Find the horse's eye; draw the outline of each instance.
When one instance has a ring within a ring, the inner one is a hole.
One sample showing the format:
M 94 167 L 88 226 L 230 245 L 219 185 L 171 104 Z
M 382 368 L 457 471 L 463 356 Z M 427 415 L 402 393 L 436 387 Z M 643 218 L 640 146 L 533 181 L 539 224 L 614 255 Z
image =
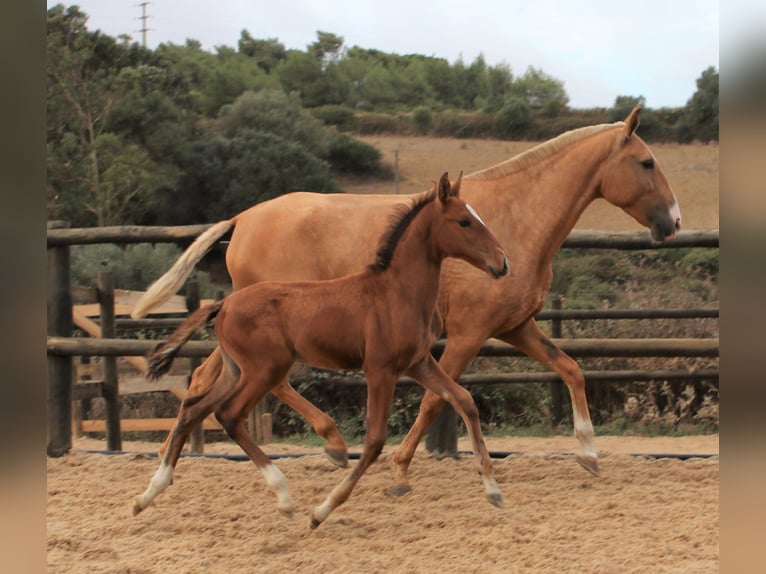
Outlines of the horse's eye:
M 642 167 L 647 168 L 645 169 L 650 169 L 654 168 L 654 160 L 653 158 L 649 158 L 642 161 L 641 162 Z
M 471 221 L 469 219 L 465 218 L 466 219 L 462 219 L 458 222 L 461 227 L 468 227 L 471 225 Z

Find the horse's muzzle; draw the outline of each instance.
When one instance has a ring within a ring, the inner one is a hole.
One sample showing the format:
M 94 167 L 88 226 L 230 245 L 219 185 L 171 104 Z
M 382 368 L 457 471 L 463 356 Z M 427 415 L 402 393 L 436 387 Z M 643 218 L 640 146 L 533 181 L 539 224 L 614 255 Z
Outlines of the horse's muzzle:
M 492 277 L 496 279 L 504 276 L 509 273 L 509 264 L 507 256 L 503 258 L 503 263 L 501 269 L 497 269 L 491 265 L 489 267 L 489 271 Z

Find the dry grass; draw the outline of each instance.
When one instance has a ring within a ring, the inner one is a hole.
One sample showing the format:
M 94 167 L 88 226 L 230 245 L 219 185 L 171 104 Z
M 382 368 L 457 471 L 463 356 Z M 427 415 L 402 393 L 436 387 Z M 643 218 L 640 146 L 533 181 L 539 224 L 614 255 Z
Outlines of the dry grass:
M 413 193 L 422 191 L 445 170 L 456 175 L 460 170 L 469 173 L 495 165 L 534 146 L 538 142 L 528 142 L 400 136 L 367 136 L 360 139 L 375 146 L 382 152 L 384 163 L 395 166 L 395 153 L 398 149 L 398 165 L 400 176 L 399 193 Z M 652 144 L 651 148 L 663 170 L 680 203 L 686 229 L 715 229 L 719 227 L 719 145 Z M 598 229 L 610 231 L 627 231 L 644 229 L 626 214 L 603 201 L 596 201 L 586 210 L 576 227 L 580 229 Z M 340 179 L 340 185 L 344 191 L 352 193 L 396 193 L 394 182 L 361 183 Z

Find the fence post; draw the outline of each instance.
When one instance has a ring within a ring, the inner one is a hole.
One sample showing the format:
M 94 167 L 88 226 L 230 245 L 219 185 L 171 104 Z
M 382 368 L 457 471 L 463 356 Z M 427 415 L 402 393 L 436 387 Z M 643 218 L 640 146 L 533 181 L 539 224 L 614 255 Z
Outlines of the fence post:
M 550 383 L 551 398 L 552 406 L 552 425 L 555 427 L 561 423 L 563 416 L 562 391 L 562 384 L 561 380 Z M 552 338 L 561 338 L 562 334 L 562 322 L 560 317 L 555 317 L 551 319 L 551 332 Z M 551 300 L 551 306 L 553 310 L 561 310 L 562 306 L 561 296 L 557 295 Z
M 113 356 L 103 357 L 104 365 L 103 373 L 102 394 L 105 401 L 105 417 L 107 449 L 113 451 L 122 451 L 120 420 L 120 402 L 118 385 L 117 358 Z M 97 288 L 100 312 L 101 338 L 116 338 L 113 277 L 111 271 L 99 271 L 97 275 Z
M 427 432 L 426 439 L 426 449 L 438 459 L 448 457 L 457 458 L 457 439 L 458 417 L 457 413 L 450 404 L 445 403 Z M 433 353 L 435 359 L 439 361 L 441 353 Z
M 187 310 L 190 314 L 199 309 L 200 305 L 199 286 L 198 281 L 189 281 L 186 286 L 187 290 L 186 301 Z M 204 452 L 204 428 L 202 422 L 194 427 L 190 435 L 190 448 L 191 452 L 200 454 Z M 191 384 L 191 376 L 201 363 L 200 359 L 196 357 L 190 357 L 189 361 L 190 369 L 190 374 L 187 387 Z
M 71 356 L 48 354 L 47 359 L 48 369 L 47 392 L 47 455 L 53 457 L 58 457 L 67 453 L 72 447 L 72 392 L 73 362 Z M 47 248 L 48 283 L 47 290 L 47 336 L 71 337 L 73 328 L 71 287 L 70 282 L 70 253 L 68 245 Z M 47 229 L 69 228 L 69 223 L 60 221 L 48 221 Z

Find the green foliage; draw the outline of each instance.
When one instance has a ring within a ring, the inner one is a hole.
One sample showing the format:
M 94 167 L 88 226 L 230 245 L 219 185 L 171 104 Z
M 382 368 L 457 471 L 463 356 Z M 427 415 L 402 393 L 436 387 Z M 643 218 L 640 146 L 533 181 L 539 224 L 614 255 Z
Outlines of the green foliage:
M 240 129 L 233 138 L 219 137 L 193 145 L 183 163 L 184 175 L 177 190 L 169 190 L 162 198 L 163 224 L 183 224 L 209 222 L 227 218 L 255 204 L 292 191 L 305 190 L 320 192 L 332 192 L 337 190 L 331 177 L 329 164 L 313 155 L 303 146 L 270 133 Z
M 315 117 L 322 121 L 324 125 L 335 127 L 338 131 L 347 132 L 356 128 L 356 117 L 353 111 L 347 107 L 336 105 L 327 105 L 311 109 L 311 112 Z
M 157 278 L 166 272 L 182 253 L 181 249 L 171 244 L 158 244 L 154 246 L 147 244 L 140 244 L 123 247 L 109 244 L 71 246 L 71 280 L 73 285 L 88 286 L 96 285 L 97 272 L 107 270 L 112 271 L 115 289 L 143 290 Z M 217 288 L 213 285 L 207 273 L 195 269 L 193 278 L 198 282 L 202 298 L 212 298 Z
M 344 134 L 338 134 L 332 139 L 327 158 L 333 168 L 344 173 L 359 175 L 373 175 L 381 173 L 383 169 L 380 163 L 382 156 L 381 152 L 375 147 Z
M 433 127 L 434 123 L 433 114 L 429 108 L 421 106 L 413 110 L 412 119 L 418 133 L 425 136 Z
M 697 90 L 686 104 L 686 112 L 679 122 L 679 129 L 685 138 L 697 140 L 706 143 L 712 140 L 718 141 L 719 125 L 719 75 L 715 68 L 711 66 L 705 70 L 696 82 Z
M 225 137 L 232 138 L 243 132 L 250 131 L 270 133 L 286 140 L 299 143 L 311 153 L 320 157 L 326 157 L 332 137 L 331 132 L 316 118 L 302 107 L 298 93 L 287 94 L 277 90 L 263 90 L 258 92 L 247 91 L 237 98 L 232 105 L 222 108 L 219 120 L 219 127 Z
M 512 92 L 524 100 L 532 110 L 540 111 L 547 117 L 557 117 L 567 104 L 569 100 L 562 82 L 545 73 L 540 69 L 530 66 L 522 77 L 518 78 L 512 85 Z
M 505 102 L 499 113 L 499 127 L 503 134 L 507 136 L 512 136 L 521 133 L 531 125 L 533 121 L 532 109 L 526 100 L 518 96 L 509 96 Z

